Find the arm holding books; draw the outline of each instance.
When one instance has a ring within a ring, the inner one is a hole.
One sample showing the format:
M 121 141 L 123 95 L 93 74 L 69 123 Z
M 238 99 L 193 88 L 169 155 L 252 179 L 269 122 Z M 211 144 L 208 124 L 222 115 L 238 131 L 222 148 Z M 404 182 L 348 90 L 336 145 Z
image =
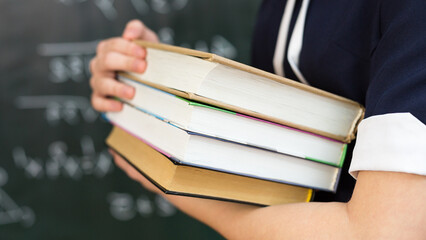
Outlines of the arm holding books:
M 426 234 L 424 226 L 426 219 L 426 208 L 424 204 L 426 194 L 423 190 L 426 186 L 426 180 L 424 176 L 403 173 L 363 171 L 359 173 L 357 183 L 351 200 L 347 203 L 321 203 L 317 202 L 292 204 L 264 207 L 259 207 L 241 204 L 196 198 L 167 195 L 163 193 L 128 164 L 124 159 L 113 153 L 116 164 L 128 174 L 134 180 L 139 182 L 148 189 L 162 195 L 182 211 L 212 227 L 228 239 L 420 239 Z
M 139 182 L 148 189 L 161 194 L 180 209 L 195 218 L 210 226 L 229 239 L 374 239 L 420 239 L 426 235 L 426 206 L 424 202 L 426 198 L 426 177 L 414 174 L 392 172 L 368 171 L 359 171 L 357 182 L 352 198 L 348 203 L 307 203 L 291 204 L 268 207 L 261 207 L 225 202 L 195 198 L 165 195 L 161 192 L 120 157 L 113 153 L 116 164 L 121 168 L 133 179 Z M 104 41 L 99 45 L 96 58 L 91 62 L 92 77 L 91 84 L 93 89 L 92 102 L 94 108 L 100 111 L 118 111 L 122 108 L 121 104 L 106 96 L 115 96 L 125 98 L 132 98 L 135 90 L 114 80 L 114 71 L 120 70 L 140 72 L 144 71 L 146 65 L 145 56 L 146 52 L 129 41 L 135 39 L 158 41 L 155 34 L 138 21 L 132 21 L 127 25 L 122 38 L 115 38 Z

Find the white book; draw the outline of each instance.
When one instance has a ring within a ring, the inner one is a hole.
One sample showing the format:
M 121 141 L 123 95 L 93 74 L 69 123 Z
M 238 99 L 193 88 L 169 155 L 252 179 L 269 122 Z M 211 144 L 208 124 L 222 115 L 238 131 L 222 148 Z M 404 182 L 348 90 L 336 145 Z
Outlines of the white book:
M 347 143 L 355 137 L 356 126 L 363 116 L 364 108 L 359 104 L 353 101 L 316 88 L 299 83 L 216 55 L 179 47 L 155 43 L 135 41 L 147 49 L 147 68 L 143 74 L 128 72 L 126 76 L 162 90 L 196 101 L 205 103 L 273 122 L 336 139 Z
M 186 100 L 166 92 L 153 88 L 141 83 L 119 76 L 120 81 L 135 88 L 135 97 L 131 100 L 126 100 L 127 102 L 143 111 L 156 116 L 184 130 L 222 139 L 248 145 L 324 163 L 339 167 L 342 166 L 346 151 L 346 144 L 342 142 L 299 130 L 233 112 Z
M 292 156 L 252 147 L 227 141 L 223 141 L 201 135 L 191 133 L 179 128 L 152 115 L 143 112 L 125 103 L 122 112 L 110 112 L 106 113 L 106 117 L 109 121 L 132 134 L 178 162 L 184 164 L 231 173 L 273 181 L 286 183 L 311 188 L 331 191 L 335 191 L 340 173 L 340 168 Z

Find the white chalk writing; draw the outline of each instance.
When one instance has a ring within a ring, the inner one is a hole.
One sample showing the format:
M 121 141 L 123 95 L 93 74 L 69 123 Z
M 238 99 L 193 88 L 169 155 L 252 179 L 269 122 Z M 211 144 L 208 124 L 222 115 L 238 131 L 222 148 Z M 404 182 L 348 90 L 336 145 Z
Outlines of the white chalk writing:
M 95 177 L 102 178 L 113 171 L 114 167 L 111 157 L 106 150 L 96 152 L 92 139 L 88 136 L 83 136 L 80 142 L 82 152 L 82 156 L 67 155 L 68 149 L 67 144 L 61 141 L 52 142 L 48 147 L 48 152 L 49 158 L 45 160 L 35 157 L 28 156 L 24 148 L 19 146 L 14 148 L 12 154 L 15 166 L 24 170 L 26 176 L 31 179 L 38 179 L 46 177 L 53 180 L 61 176 L 67 177 L 76 180 L 80 180 L 85 175 L 94 175 Z
M 70 96 L 52 95 L 50 96 L 21 96 L 16 98 L 15 104 L 18 109 L 40 109 L 45 110 L 45 117 L 47 121 L 50 125 L 57 125 L 61 119 L 71 125 L 79 124 L 81 118 L 88 123 L 92 123 L 98 118 L 99 114 L 92 108 L 88 99 L 84 97 L 78 96 Z
M 8 174 L 4 169 L 0 167 L 0 226 L 8 224 L 19 223 L 25 227 L 29 227 L 33 225 L 35 221 L 35 215 L 31 208 L 27 207 L 20 207 L 1 187 L 7 183 L 8 178 Z
M 149 217 L 155 214 L 161 217 L 168 217 L 172 216 L 177 212 L 176 208 L 172 205 L 165 199 L 159 195 L 156 195 L 154 200 L 150 200 L 146 195 L 142 195 L 135 199 L 134 197 L 127 193 L 121 193 L 113 192 L 107 195 L 107 199 L 110 205 L 110 212 L 113 217 L 118 220 L 123 221 L 128 221 L 134 219 L 138 214 L 143 217 Z

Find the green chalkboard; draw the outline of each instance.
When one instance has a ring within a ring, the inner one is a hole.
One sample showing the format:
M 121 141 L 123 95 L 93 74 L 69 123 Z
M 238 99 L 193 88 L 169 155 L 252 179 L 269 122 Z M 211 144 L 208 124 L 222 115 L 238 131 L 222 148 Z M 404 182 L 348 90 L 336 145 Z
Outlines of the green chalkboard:
M 0 5 L 0 221 L 0 239 L 152 239 L 222 239 L 219 235 L 209 228 L 178 211 L 166 201 L 145 190 L 137 183 L 131 180 L 113 164 L 104 142 L 110 128 L 90 106 L 90 96 L 88 63 L 93 56 L 97 42 L 102 39 L 120 35 L 126 23 L 132 19 L 140 19 L 157 32 L 162 42 L 213 52 L 245 63 L 249 62 L 251 33 L 260 0 L 214 0 L 31 0 L 1 0 Z

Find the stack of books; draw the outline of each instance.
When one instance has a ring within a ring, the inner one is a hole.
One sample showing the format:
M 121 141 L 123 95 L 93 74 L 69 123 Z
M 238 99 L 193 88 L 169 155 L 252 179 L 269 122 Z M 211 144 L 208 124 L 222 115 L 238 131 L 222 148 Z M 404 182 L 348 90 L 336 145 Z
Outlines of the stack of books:
M 107 144 L 124 158 L 155 185 L 167 193 L 265 205 L 310 201 L 314 189 L 335 192 L 345 156 L 347 143 L 353 139 L 357 124 L 363 118 L 364 108 L 357 103 L 336 95 L 208 53 L 168 45 L 139 41 L 138 43 L 147 49 L 148 67 L 143 74 L 129 73 L 119 73 L 119 81 L 132 86 L 137 90 L 133 100 L 123 100 L 124 106 L 122 112 L 107 112 L 104 117 L 115 126 L 107 139 Z

